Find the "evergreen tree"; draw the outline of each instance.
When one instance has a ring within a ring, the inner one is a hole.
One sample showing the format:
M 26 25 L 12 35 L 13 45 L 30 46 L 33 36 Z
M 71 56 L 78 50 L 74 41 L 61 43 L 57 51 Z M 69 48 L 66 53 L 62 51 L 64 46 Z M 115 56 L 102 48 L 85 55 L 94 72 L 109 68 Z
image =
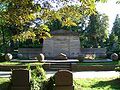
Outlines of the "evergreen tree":
M 104 44 L 105 43 L 107 38 L 108 38 L 108 16 L 104 15 L 106 14 L 102 14 L 96 13 L 98 14 L 94 14 L 89 17 L 89 21 L 88 26 L 85 31 L 84 33 L 85 35 L 85 39 L 86 37 L 85 43 L 86 45 L 84 46 L 89 47 L 96 48 L 101 47 L 105 47 Z
M 111 32 L 111 34 L 109 36 L 109 41 L 108 50 L 114 52 L 118 53 L 120 50 L 120 18 L 118 14 L 117 14 L 114 22 L 113 25 Z
M 116 18 L 113 24 L 112 33 L 110 34 L 116 34 L 114 35 L 118 37 L 118 41 L 120 44 L 120 18 L 118 14 L 117 14 Z

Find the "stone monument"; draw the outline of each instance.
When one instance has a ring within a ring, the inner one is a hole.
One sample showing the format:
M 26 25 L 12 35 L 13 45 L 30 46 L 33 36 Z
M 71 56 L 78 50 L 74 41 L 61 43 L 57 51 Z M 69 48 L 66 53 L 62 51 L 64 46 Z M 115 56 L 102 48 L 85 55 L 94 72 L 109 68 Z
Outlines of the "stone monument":
M 45 56 L 49 58 L 53 58 L 60 54 L 61 53 L 65 54 L 68 58 L 77 58 L 79 56 L 80 52 L 80 45 L 79 34 L 75 32 L 68 30 L 55 30 L 57 31 L 53 31 L 51 32 L 52 38 L 47 38 L 49 39 L 44 40 L 43 45 L 43 51 L 42 51 Z

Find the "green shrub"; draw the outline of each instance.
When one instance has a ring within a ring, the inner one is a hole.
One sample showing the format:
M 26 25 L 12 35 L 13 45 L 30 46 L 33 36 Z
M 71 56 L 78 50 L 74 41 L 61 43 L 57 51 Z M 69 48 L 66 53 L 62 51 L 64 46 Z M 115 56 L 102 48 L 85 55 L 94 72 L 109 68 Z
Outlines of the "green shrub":
M 119 72 L 120 72 L 120 66 L 119 66 L 114 69 Z
M 120 77 L 120 60 L 116 68 L 115 67 L 115 71 L 119 72 L 119 79 Z
M 54 90 L 55 79 L 54 76 L 52 76 L 45 82 L 44 87 L 44 89 L 42 90 Z
M 46 81 L 46 75 L 44 69 L 43 70 L 42 66 L 36 66 L 36 68 L 31 71 L 31 86 L 32 90 L 43 90 L 44 86 L 44 84 Z

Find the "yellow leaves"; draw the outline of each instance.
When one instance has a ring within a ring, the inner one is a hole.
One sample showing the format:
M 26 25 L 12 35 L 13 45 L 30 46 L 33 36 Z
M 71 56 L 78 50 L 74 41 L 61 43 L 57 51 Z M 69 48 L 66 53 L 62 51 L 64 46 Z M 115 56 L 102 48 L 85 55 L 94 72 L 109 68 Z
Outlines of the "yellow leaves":
M 77 24 L 70 19 L 72 18 L 66 18 L 64 22 L 63 20 L 63 24 L 62 22 L 63 26 L 77 26 Z
M 22 32 L 21 34 L 13 36 L 13 39 L 16 40 L 25 41 L 27 39 L 34 39 L 36 35 L 35 34 L 34 32 L 30 31 L 24 31 L 26 32 Z
M 50 32 L 50 30 L 47 25 L 42 24 L 35 30 L 35 34 L 39 35 L 39 38 L 47 39 L 45 38 L 49 37 L 50 39 L 51 36 L 49 32 Z
M 27 31 L 20 34 L 20 39 L 24 41 L 24 40 L 29 39 L 34 39 L 36 35 L 34 34 L 36 33 L 29 31 Z
M 32 1 L 30 0 L 5 0 L 0 3 L 6 3 L 6 7 L 5 5 L 6 9 L 7 10 L 3 13 L 4 19 L 8 22 L 13 24 L 13 23 L 17 25 L 23 25 L 23 24 L 32 20 L 35 19 L 34 12 L 34 8 L 35 8 Z
M 24 32 L 20 35 L 24 38 L 29 39 L 35 38 L 35 36 L 36 36 L 34 32 L 30 31 L 25 31 L 27 32 Z
M 60 21 L 61 21 L 61 17 L 62 18 L 59 12 L 53 12 L 51 15 L 53 19 L 53 20 L 57 20 L 56 19 Z

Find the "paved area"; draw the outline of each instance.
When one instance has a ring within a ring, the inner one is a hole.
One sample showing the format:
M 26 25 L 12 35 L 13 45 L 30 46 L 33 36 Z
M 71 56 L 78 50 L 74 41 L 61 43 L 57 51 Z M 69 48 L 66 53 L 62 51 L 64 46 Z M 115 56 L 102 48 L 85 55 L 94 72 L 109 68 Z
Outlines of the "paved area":
M 101 78 L 114 77 L 119 77 L 120 75 L 120 73 L 119 72 L 111 71 L 84 71 L 82 72 L 71 72 L 73 73 L 73 77 L 74 79 L 81 78 Z M 47 72 L 47 78 L 49 78 L 49 77 L 54 75 L 56 72 L 55 72 L 49 71 L 51 72 Z
M 12 72 L 10 71 L 0 71 L 0 77 L 6 77 L 4 78 L 10 77 Z
M 73 73 L 73 77 L 74 79 L 81 78 L 101 78 L 114 77 L 119 77 L 120 75 L 120 73 L 119 72 L 111 71 L 83 71 L 81 72 L 71 72 Z M 0 71 L 0 77 L 10 77 L 11 73 L 10 71 Z M 47 71 L 46 74 L 47 74 L 47 78 L 51 77 L 52 76 L 57 72 L 55 71 Z

